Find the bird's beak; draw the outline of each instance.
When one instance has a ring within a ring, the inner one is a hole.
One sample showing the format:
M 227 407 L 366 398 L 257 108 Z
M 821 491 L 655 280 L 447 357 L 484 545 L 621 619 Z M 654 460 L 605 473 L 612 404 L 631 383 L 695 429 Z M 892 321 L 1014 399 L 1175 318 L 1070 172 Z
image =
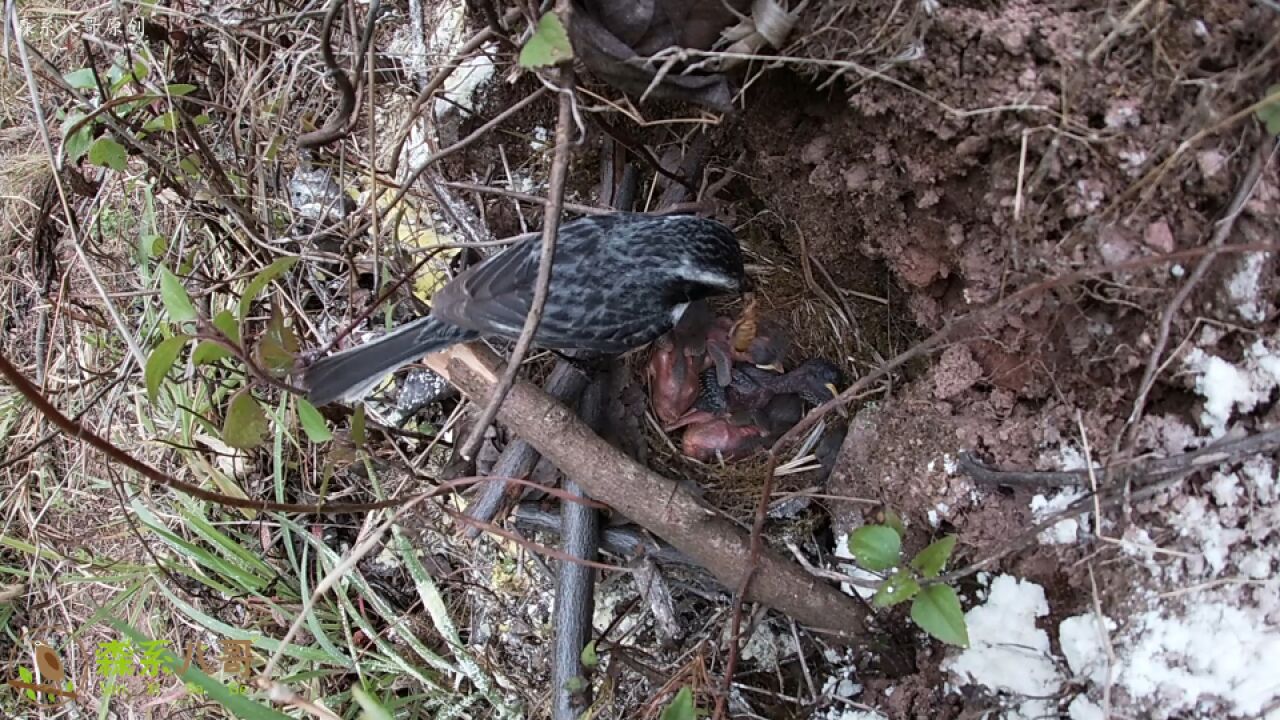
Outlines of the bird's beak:
M 825 388 L 830 392 L 834 398 L 839 396 L 840 392 L 836 385 L 832 383 L 826 383 Z M 848 418 L 848 410 L 844 404 L 837 406 L 837 411 L 842 418 Z
M 785 371 L 784 367 L 780 361 L 765 365 L 756 365 L 757 368 L 764 370 L 768 370 L 782 375 Z

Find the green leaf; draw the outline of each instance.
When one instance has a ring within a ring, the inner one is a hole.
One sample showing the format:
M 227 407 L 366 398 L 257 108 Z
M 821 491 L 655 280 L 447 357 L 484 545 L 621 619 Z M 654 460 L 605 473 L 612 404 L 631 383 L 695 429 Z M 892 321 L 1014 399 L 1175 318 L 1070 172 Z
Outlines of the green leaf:
M 1280 137 L 1280 83 L 1267 88 L 1263 99 L 1274 98 L 1257 109 L 1256 114 L 1271 135 Z
M 195 349 L 192 354 L 192 364 L 198 366 L 212 364 L 227 358 L 232 357 L 232 353 L 221 345 L 215 342 L 207 340 L 202 340 L 197 344 Z
M 393 720 L 393 714 L 376 698 L 359 685 L 353 685 L 351 689 L 352 695 L 361 708 L 360 720 Z
M 899 571 L 884 581 L 880 586 L 872 599 L 873 604 L 878 607 L 888 607 L 902 602 L 912 598 L 921 590 L 920 585 L 908 571 Z
M 918 570 L 927 578 L 933 578 L 938 576 L 954 550 L 957 539 L 955 535 L 948 535 L 934 542 L 918 553 L 910 563 L 912 567 Z
M 143 129 L 149 131 L 155 131 L 159 130 L 168 131 L 175 131 L 177 124 L 176 115 L 175 111 L 170 110 L 149 120 L 143 125 Z
M 332 434 L 324 418 L 314 406 L 304 398 L 296 397 L 297 408 L 300 424 L 311 442 L 316 443 L 323 443 L 332 439 Z
M 93 122 L 83 122 L 85 114 L 77 110 L 72 110 L 66 116 L 62 123 L 63 145 L 63 151 L 70 163 L 76 162 L 87 153 L 93 142 Z M 78 129 L 71 130 L 79 125 Z
M 179 97 L 187 95 L 196 90 L 197 86 L 192 84 L 178 83 L 174 83 L 166 85 L 166 93 L 172 96 Z
M 150 259 L 154 259 L 160 256 L 164 252 L 168 245 L 167 238 L 161 235 L 155 234 L 146 234 L 141 237 L 139 245 L 142 252 Z
M 580 676 L 575 675 L 567 679 L 564 684 L 564 689 L 571 694 L 577 694 L 585 691 L 588 687 L 588 683 L 586 679 Z
M 583 666 L 589 670 L 593 670 L 597 668 L 599 664 L 599 660 L 596 649 L 596 644 L 593 639 L 584 647 L 580 654 L 580 661 Z
M 88 161 L 96 166 L 106 167 L 119 172 L 127 170 L 127 160 L 125 148 L 118 142 L 111 138 L 105 136 L 99 138 L 93 142 L 88 151 Z
M 364 444 L 367 437 L 364 405 L 360 404 L 356 408 L 351 417 L 351 425 L 350 438 L 355 445 L 359 446 Z
M 255 350 L 258 360 L 268 369 L 278 374 L 285 374 L 292 368 L 300 346 L 296 333 L 289 327 L 285 325 L 284 319 L 278 307 L 273 307 L 270 321 Z
M 664 709 L 660 716 L 660 720 L 697 720 L 697 710 L 695 706 L 693 693 L 690 687 L 684 686 L 677 693 L 670 704 Z
M 144 374 L 146 388 L 149 401 L 154 403 L 160 386 L 190 338 L 186 335 L 178 335 L 166 339 L 157 345 L 147 358 Z
M 231 447 L 244 450 L 252 449 L 260 444 L 265 438 L 269 430 L 268 419 L 263 409 L 247 388 L 239 391 L 231 398 L 222 430 L 222 440 Z
M 24 666 L 19 666 L 18 670 L 19 678 L 22 682 L 29 684 L 34 684 L 34 675 L 31 670 Z M 32 689 L 25 689 L 25 696 L 31 701 L 37 701 L 36 692 Z
M 210 364 L 232 356 L 232 352 L 219 343 L 209 340 L 203 340 L 197 346 L 192 355 L 192 362 L 196 365 Z M 232 342 L 239 345 L 240 341 L 239 325 L 230 310 L 225 309 L 218 312 L 212 321 L 214 326 L 218 330 Z
M 160 270 L 160 283 L 161 297 L 170 321 L 178 323 L 193 321 L 197 318 L 197 313 L 189 295 L 179 279 L 162 264 Z
M 523 67 L 532 69 L 559 64 L 574 57 L 573 50 L 563 23 L 555 13 L 549 11 L 542 16 L 535 31 L 521 50 L 518 63 Z
M 297 263 L 299 258 L 295 257 L 285 257 L 277 259 L 253 277 L 242 293 L 238 308 L 238 318 L 243 322 L 252 304 L 269 283 L 289 270 Z
M 849 539 L 849 549 L 860 566 L 868 570 L 877 571 L 887 570 L 898 563 L 901 550 L 900 536 L 893 528 L 883 525 L 866 525 L 854 531 Z
M 905 536 L 905 524 L 901 516 L 891 508 L 885 507 L 883 510 L 883 524 L 893 529 L 898 533 L 899 537 Z
M 149 73 L 149 67 L 140 60 L 136 60 L 131 72 L 125 72 L 122 66 L 114 66 L 108 76 L 114 78 L 110 86 L 110 93 L 114 97 L 119 90 L 127 84 L 136 80 L 141 80 L 146 78 Z
M 213 325 L 226 336 L 229 340 L 238 345 L 241 343 L 241 338 L 239 325 L 235 317 L 230 310 L 225 309 L 218 312 L 213 319 Z
M 911 610 L 911 616 L 914 622 L 929 634 L 944 642 L 961 647 L 968 647 L 969 641 L 964 615 L 955 591 L 947 585 L 935 584 L 923 588 L 915 598 Z
M 64 79 L 73 89 L 87 89 L 96 88 L 96 83 L 94 77 L 94 71 L 90 68 L 82 68 L 63 75 Z
M 88 151 L 93 142 L 92 133 L 92 127 L 89 123 L 84 126 L 65 139 L 63 146 L 68 162 L 74 163 L 84 156 Z

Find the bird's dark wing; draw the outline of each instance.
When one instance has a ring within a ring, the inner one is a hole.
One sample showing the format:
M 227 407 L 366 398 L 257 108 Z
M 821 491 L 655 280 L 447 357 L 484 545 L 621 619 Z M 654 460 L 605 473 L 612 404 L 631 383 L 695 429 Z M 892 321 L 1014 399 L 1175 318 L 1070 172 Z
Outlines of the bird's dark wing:
M 533 288 L 536 284 L 539 245 L 533 242 L 525 241 L 508 249 L 465 271 L 433 296 L 433 314 L 449 323 L 485 334 L 506 336 L 518 335 L 531 305 Z
M 617 272 L 616 268 L 605 267 L 595 245 L 609 226 L 599 223 L 584 227 L 577 224 L 566 227 L 558 236 L 548 297 L 535 340 L 539 346 L 561 349 L 578 349 L 609 353 L 621 352 L 653 339 L 667 328 L 652 314 L 641 309 L 644 300 L 651 298 L 627 297 L 630 283 L 616 277 L 596 277 Z M 433 315 L 447 322 L 486 335 L 513 338 L 518 337 L 531 306 L 539 266 L 540 240 L 536 238 L 518 244 L 459 275 L 433 298 Z
M 547 301 L 535 342 L 543 347 L 617 353 L 641 346 L 671 328 L 675 307 L 727 289 L 713 286 L 728 272 L 719 268 L 724 236 L 703 232 L 702 221 L 619 213 L 580 219 L 561 226 L 557 240 Z M 446 322 L 485 335 L 517 338 L 532 304 L 539 263 L 540 239 L 530 238 L 464 272 L 435 294 L 433 314 Z

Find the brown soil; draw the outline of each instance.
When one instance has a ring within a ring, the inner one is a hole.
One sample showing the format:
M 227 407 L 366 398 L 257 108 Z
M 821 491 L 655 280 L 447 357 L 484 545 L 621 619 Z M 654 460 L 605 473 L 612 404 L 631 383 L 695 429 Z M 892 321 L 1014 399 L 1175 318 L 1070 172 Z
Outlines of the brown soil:
M 1002 468 L 1060 470 L 1059 450 L 1081 447 L 1081 425 L 1099 460 L 1106 461 L 1134 403 L 1163 312 L 1196 260 L 1174 270 L 1159 255 L 1207 244 L 1249 165 L 1269 144 L 1253 120 L 1227 123 L 1233 113 L 1262 97 L 1275 65 L 1276 12 L 1246 2 L 1155 4 L 1131 32 L 1106 39 L 1117 25 L 1089 3 L 1023 2 L 943 4 L 918 33 L 925 55 L 890 74 L 920 92 L 850 73 L 823 91 L 814 86 L 830 76 L 823 68 L 804 67 L 808 83 L 785 72 L 757 85 L 726 154 L 741 152 L 743 178 L 763 213 L 778 217 L 777 232 L 793 258 L 806 249 L 840 287 L 889 297 L 893 327 L 874 335 L 874 348 L 888 358 L 922 335 L 941 328 L 948 318 L 1056 275 L 1149 257 L 1151 266 L 1030 296 L 905 375 L 906 385 L 858 413 L 826 492 L 878 501 L 907 518 L 906 552 L 917 550 L 944 532 L 960 536 L 960 564 L 992 554 L 1033 523 L 1028 492 L 977 487 L 952 467 L 959 450 L 974 451 Z M 1242 261 L 1232 255 L 1217 260 L 1173 322 L 1164 357 L 1189 350 L 1200 323 L 1224 328 L 1204 349 L 1231 359 L 1257 337 L 1275 334 L 1275 313 L 1247 323 L 1224 285 Z M 1107 547 L 1034 545 L 987 568 L 1028 578 L 1044 586 L 1054 613 L 1047 626 L 1092 606 L 1086 559 L 1116 555 Z M 1175 361 L 1159 374 L 1129 452 L 1173 454 L 1192 446 L 1199 399 Z M 861 700 L 895 717 L 965 717 L 956 696 L 938 692 L 936 654 L 921 658 L 921 676 L 897 683 L 869 683 Z M 1228 243 L 1268 242 L 1280 225 L 1275 162 L 1268 164 Z M 810 20 L 802 52 L 822 55 L 834 37 L 868 37 L 889 13 L 831 11 Z M 1103 563 L 1104 602 L 1121 604 L 1134 583 L 1133 572 Z M 873 520 L 867 504 L 830 504 L 836 534 Z M 1277 297 L 1275 261 L 1266 260 L 1258 297 Z M 1200 132 L 1196 146 L 1155 172 L 1182 142 Z

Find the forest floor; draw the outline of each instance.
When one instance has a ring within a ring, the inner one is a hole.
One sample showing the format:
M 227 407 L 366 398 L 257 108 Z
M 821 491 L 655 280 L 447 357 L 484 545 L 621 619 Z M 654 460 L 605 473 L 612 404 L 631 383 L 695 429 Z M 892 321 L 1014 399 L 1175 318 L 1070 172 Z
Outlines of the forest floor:
M 887 676 L 865 657 L 780 615 L 751 610 L 729 710 L 736 716 L 863 720 L 879 718 L 1280 718 L 1280 207 L 1280 11 L 1272 1 L 1092 3 L 1025 0 L 903 3 L 880 0 L 808 8 L 775 60 L 734 71 L 742 92 L 732 113 L 718 114 L 665 102 L 634 106 L 584 70 L 577 80 L 584 143 L 572 149 L 565 213 L 599 210 L 618 147 L 644 147 L 638 210 L 659 211 L 681 162 L 698 158 L 691 197 L 742 239 L 763 317 L 793 336 L 789 362 L 823 356 L 861 385 L 844 420 L 829 412 L 818 462 L 779 477 L 774 492 L 804 507 L 765 526 L 768 542 L 822 571 L 847 574 L 846 593 L 869 599 L 848 543 L 858 528 L 896 517 L 907 556 L 949 535 L 958 541 L 945 575 L 964 608 L 969 647 L 947 646 L 914 626 L 906 605 L 876 611 L 876 630 L 914 661 L 910 674 Z M 18 10 L 32 53 L 9 46 L 0 77 L 0 194 L 6 227 L 0 277 L 2 352 L 58 408 L 132 457 L 221 494 L 301 503 L 388 498 L 446 472 L 472 406 L 455 398 L 422 408 L 405 384 L 354 411 L 303 407 L 280 387 L 287 365 L 327 342 L 436 245 L 509 237 L 540 226 L 554 148 L 557 98 L 548 91 L 485 132 L 484 125 L 542 88 L 505 42 L 478 43 L 439 94 L 418 106 L 415 85 L 456 56 L 482 25 L 462 4 L 390 3 L 378 23 L 348 136 L 315 158 L 322 183 L 299 187 L 297 136 L 323 125 L 338 102 L 317 49 L 323 10 L 269 12 L 263 8 Z M 529 541 L 555 544 L 554 534 L 461 539 L 453 498 L 415 506 L 383 537 L 380 514 L 270 515 L 176 494 L 59 435 L 38 407 L 0 386 L 0 624 L 0 670 L 15 678 L 34 640 L 58 646 L 86 712 L 134 718 L 176 701 L 193 717 L 274 717 L 227 656 L 242 641 L 297 695 L 274 703 L 305 715 L 354 717 L 378 702 L 396 717 L 547 717 L 554 571 Z M 694 567 L 666 567 L 680 636 L 669 638 L 625 573 L 604 573 L 595 600 L 602 666 L 594 677 L 595 717 L 658 717 L 682 685 L 708 710 L 723 679 L 732 595 Z M 668 477 L 690 481 L 729 519 L 749 528 L 763 483 L 763 460 L 695 464 L 648 417 L 641 426 L 645 462 Z M 141 664 L 143 635 L 210 662 L 207 674 L 249 694 L 250 708 L 190 673 L 121 673 L 105 684 L 104 648 L 131 637 Z M 416 161 L 470 137 L 407 191 L 394 214 L 371 190 L 397 186 Z M 452 248 L 418 270 L 411 293 L 423 301 L 464 252 Z M 354 334 L 359 338 L 417 311 L 405 291 Z M 343 62 L 352 61 L 366 7 L 332 30 Z M 341 196 L 357 209 L 338 233 L 315 230 Z M 237 353 L 213 347 L 196 314 L 238 340 Z M 5 716 L 32 717 L 29 698 L 0 689 Z M 512 435 L 501 429 L 485 441 L 478 476 Z M 549 359 L 537 356 L 530 375 L 543 378 Z M 387 214 L 361 226 L 373 205 Z

